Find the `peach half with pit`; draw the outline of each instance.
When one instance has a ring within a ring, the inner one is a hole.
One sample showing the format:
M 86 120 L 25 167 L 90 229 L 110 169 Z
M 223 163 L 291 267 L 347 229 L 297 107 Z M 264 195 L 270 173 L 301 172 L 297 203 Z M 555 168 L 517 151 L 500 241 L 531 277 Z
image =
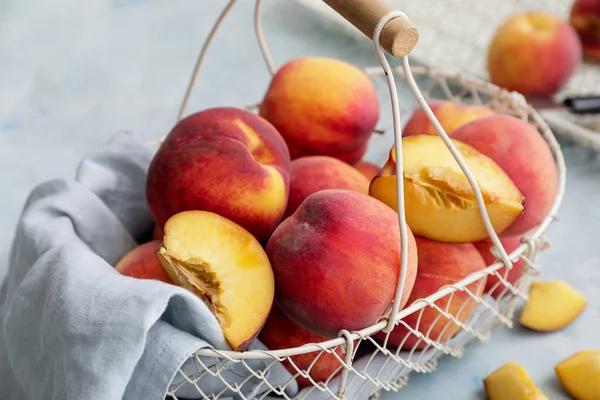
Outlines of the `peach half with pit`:
M 237 224 L 212 212 L 202 211 L 186 211 L 173 215 L 165 225 L 164 245 L 157 251 L 158 259 L 174 284 L 190 291 L 199 297 L 216 317 L 223 331 L 225 338 L 234 350 L 243 351 L 247 349 L 266 321 L 273 302 L 274 294 L 274 283 L 273 274 L 269 260 L 260 243 L 247 231 Z

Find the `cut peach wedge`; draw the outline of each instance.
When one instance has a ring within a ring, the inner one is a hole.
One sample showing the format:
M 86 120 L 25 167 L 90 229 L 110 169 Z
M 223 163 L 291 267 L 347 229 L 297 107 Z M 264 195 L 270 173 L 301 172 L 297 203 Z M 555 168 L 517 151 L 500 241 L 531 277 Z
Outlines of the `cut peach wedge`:
M 187 211 L 176 214 L 169 219 L 165 225 L 164 245 L 158 250 L 158 257 L 162 266 L 175 284 L 190 291 L 203 300 L 218 320 L 227 341 L 234 350 L 243 351 L 247 349 L 266 321 L 273 302 L 274 294 L 274 277 L 268 257 L 258 241 L 246 230 L 232 221 L 213 213 L 205 211 Z
M 548 400 L 548 399 L 530 377 L 527 371 L 520 365 L 514 362 L 509 362 L 496 370 L 484 379 L 484 385 L 488 400 Z
M 441 138 L 433 135 L 415 135 L 402 139 L 406 216 L 408 224 L 415 235 L 441 242 L 456 242 L 460 243 L 481 241 L 489 237 L 484 225 L 474 193 L 466 177 Z M 453 140 L 454 144 L 474 176 L 481 190 L 487 211 L 495 232 L 499 234 L 509 228 L 520 216 L 524 209 L 524 196 L 501 168 L 492 160 L 466 144 Z M 396 153 L 393 147 L 387 163 L 370 185 L 370 194 L 397 211 L 396 178 Z
M 571 286 L 561 281 L 556 280 L 549 282 L 536 281 L 531 284 L 529 292 L 529 298 L 522 311 L 519 322 L 523 326 L 530 329 L 538 331 L 553 331 L 561 329 L 573 322 L 585 309 L 587 302 L 583 295 Z
M 585 350 L 576 353 L 570 357 L 561 362 L 555 367 L 555 371 L 560 381 L 570 395 L 577 400 L 595 400 L 600 399 L 600 350 Z

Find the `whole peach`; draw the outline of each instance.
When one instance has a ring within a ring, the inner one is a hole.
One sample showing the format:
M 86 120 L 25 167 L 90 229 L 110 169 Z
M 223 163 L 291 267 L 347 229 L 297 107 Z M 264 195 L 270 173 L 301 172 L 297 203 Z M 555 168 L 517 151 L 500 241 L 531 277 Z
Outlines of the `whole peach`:
M 447 100 L 433 99 L 428 101 L 429 106 L 446 133 L 450 136 L 459 127 L 471 121 L 483 116 L 494 114 L 494 111 L 485 106 L 473 105 L 467 105 Z M 403 129 L 402 136 L 404 137 L 421 134 L 439 135 L 426 115 L 424 110 L 420 107 L 415 110 Z
M 307 330 L 302 328 L 293 322 L 282 313 L 277 306 L 273 306 L 268 318 L 258 337 L 270 350 L 289 349 L 299 347 L 308 344 L 317 344 L 329 340 L 314 334 Z M 345 359 L 339 347 L 335 351 L 337 358 L 333 353 L 323 352 L 319 355 L 319 351 L 297 355 L 290 357 L 297 368 L 308 373 L 315 382 L 326 382 L 333 374 L 337 375 L 341 370 L 342 363 L 339 360 Z M 296 380 L 300 389 L 312 385 L 310 380 L 299 375 Z M 297 370 L 289 361 L 285 360 L 283 363 L 286 369 L 293 375 L 299 374 Z
M 584 54 L 591 58 L 600 59 L 600 0 L 575 0 L 570 11 L 570 22 L 577 32 L 581 41 Z
M 363 160 L 353 165 L 357 170 L 358 170 L 370 181 L 378 174 L 381 169 L 382 168 L 370 162 Z
M 266 240 L 282 218 L 287 202 L 290 165 L 290 156 L 284 140 L 273 126 L 261 117 L 241 109 L 224 107 L 208 109 L 191 115 L 179 121 L 168 135 L 154 157 L 149 167 L 146 190 L 147 201 L 153 217 L 159 226 L 163 226 L 170 217 L 182 211 L 195 210 L 210 211 L 227 218 L 240 225 L 251 233 L 260 241 Z
M 491 252 L 493 245 L 492 241 L 490 239 L 474 243 L 475 246 L 483 258 L 486 266 L 490 266 L 497 261 L 495 257 Z M 506 275 L 506 269 L 503 267 L 496 272 L 506 279 L 509 283 L 514 284 L 521 275 L 525 262 L 521 257 L 517 262 L 514 262 L 511 270 Z M 506 288 L 501 282 L 496 275 L 488 275 L 485 289 L 485 293 L 487 293 L 494 297 L 499 297 L 503 292 L 507 293 Z M 509 237 L 501 238 L 501 243 L 508 254 L 509 254 L 517 249 L 521 243 L 522 237 L 514 236 L 516 237 Z
M 306 198 L 294 214 L 279 225 L 269 240 L 266 249 L 274 271 L 276 288 L 276 303 L 290 319 L 305 329 L 324 337 L 335 337 L 343 328 L 351 331 L 365 328 L 377 322 L 393 299 L 399 278 L 400 258 L 400 234 L 397 214 L 383 203 L 367 195 L 349 190 L 327 189 L 313 194 Z M 417 256 L 413 234 L 408 232 L 408 269 L 401 305 L 405 303 L 411 291 L 416 274 Z
M 508 115 L 499 114 L 482 118 L 467 124 L 455 131 L 453 138 L 469 145 L 490 158 L 500 166 L 523 194 L 525 198 L 525 210 L 518 220 L 502 233 L 503 236 L 510 236 L 521 235 L 539 224 L 548 214 L 556 198 L 558 190 L 558 178 L 557 169 L 550 148 L 541 135 L 533 126 L 518 118 Z
M 172 282 L 165 270 L 162 267 L 157 257 L 156 252 L 160 247 L 162 240 L 153 240 L 136 247 L 126 254 L 115 266 L 115 270 L 123 275 L 140 279 L 149 279 L 158 280 L 167 283 L 172 283 Z
M 372 82 L 362 70 L 346 62 L 330 58 L 318 57 L 304 57 L 292 60 L 281 67 L 273 77 L 260 107 L 260 115 L 272 123 L 279 131 L 287 142 L 293 159 L 303 155 L 327 155 L 341 159 L 351 164 L 360 160 L 364 151 L 364 147 L 372 133 L 379 118 L 379 108 L 378 97 Z
M 485 269 L 485 262 L 473 244 L 467 243 L 458 244 L 437 242 L 422 238 L 415 237 L 419 259 L 416 280 L 408 301 L 407 306 L 418 300 L 425 298 L 440 290 L 443 286 L 455 284 L 472 273 Z M 447 341 L 460 331 L 460 326 L 450 319 L 442 315 L 434 308 L 427 306 L 422 310 L 411 314 L 403 318 L 402 321 L 428 338 L 442 343 Z M 477 307 L 478 304 L 466 291 L 455 291 L 452 297 L 446 296 L 436 301 L 435 305 L 447 312 L 462 323 L 466 322 Z M 410 332 L 404 325 L 398 324 L 389 335 L 388 343 L 394 346 L 401 346 L 405 349 L 422 349 L 428 344 Z M 466 286 L 472 293 L 478 295 L 482 294 L 486 283 L 477 281 Z M 382 341 L 385 337 L 385 332 L 380 332 L 375 336 Z
M 576 32 L 570 24 L 553 15 L 535 11 L 512 14 L 500 27 L 495 34 L 488 48 L 487 64 L 491 82 L 508 90 L 513 90 L 525 95 L 552 95 L 556 93 L 564 86 L 580 63 L 582 56 L 582 47 Z
M 368 194 L 369 182 L 360 172 L 348 164 L 328 156 L 310 156 L 300 158 L 292 161 L 291 166 L 289 199 L 284 217 L 285 218 L 293 214 L 303 201 L 310 195 L 319 191 L 327 189 L 346 189 Z

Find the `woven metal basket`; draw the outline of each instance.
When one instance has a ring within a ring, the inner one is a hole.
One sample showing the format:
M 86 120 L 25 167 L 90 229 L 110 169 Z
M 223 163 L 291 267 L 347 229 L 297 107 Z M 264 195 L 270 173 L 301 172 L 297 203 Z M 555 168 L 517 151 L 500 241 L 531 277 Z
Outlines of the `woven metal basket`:
M 432 295 L 414 302 L 401 310 L 390 309 L 377 323 L 358 331 L 341 331 L 339 337 L 319 343 L 308 343 L 302 347 L 267 351 L 255 350 L 240 352 L 204 349 L 198 350 L 174 378 L 168 394 L 174 399 L 196 397 L 210 399 L 229 398 L 265 398 L 269 396 L 304 399 L 334 398 L 339 399 L 366 399 L 377 395 L 382 390 L 397 390 L 406 385 L 411 372 L 429 373 L 435 370 L 439 357 L 446 355 L 457 357 L 462 355 L 468 342 L 474 339 L 486 341 L 492 330 L 499 325 L 511 326 L 516 303 L 524 298 L 529 277 L 540 272 L 535 263 L 537 252 L 548 245 L 543 234 L 553 221 L 564 191 L 565 167 L 560 148 L 546 122 L 522 97 L 467 74 L 409 66 L 407 57 L 402 57 L 402 66 L 390 67 L 378 43 L 381 32 L 390 21 L 405 16 L 394 12 L 383 15 L 372 38 L 382 66 L 365 69 L 380 94 L 383 124 L 393 126 L 382 135 L 374 135 L 369 146 L 380 151 L 375 158 L 385 160 L 392 144 L 400 148 L 401 110 L 397 104 L 399 92 L 412 93 L 416 99 L 413 108 L 403 110 L 407 113 L 418 107 L 424 107 L 427 98 L 441 98 L 463 103 L 486 105 L 497 112 L 515 116 L 528 122 L 537 129 L 547 143 L 554 157 L 559 175 L 559 192 L 551 211 L 541 224 L 528 233 L 516 250 L 508 255 L 501 246 L 497 247 L 498 261 L 458 282 L 443 287 Z M 375 337 L 375 335 L 397 325 L 403 325 L 417 342 L 414 346 L 389 346 L 386 335 Z M 202 49 L 180 111 L 180 118 L 184 114 L 187 101 L 194 85 L 195 78 L 205 53 L 222 20 L 236 1 L 229 0 Z M 311 374 L 311 368 L 324 356 L 337 365 L 327 380 L 316 381 Z M 267 65 L 272 73 L 275 69 L 260 28 L 260 0 L 256 0 L 255 19 L 257 37 Z M 458 332 L 449 339 L 419 329 L 420 320 L 426 313 L 434 316 L 431 326 L 440 327 L 442 332 L 453 328 Z M 506 278 L 512 263 L 521 259 L 525 261 L 523 272 L 513 285 Z M 291 375 L 285 382 L 274 380 L 271 371 L 283 364 Z M 313 361 L 308 368 L 301 368 L 294 362 L 300 355 L 312 357 Z M 482 291 L 489 276 L 498 277 L 498 283 L 487 292 Z M 308 381 L 308 386 L 298 392 L 296 383 L 298 377 Z M 474 305 L 475 311 L 469 315 L 461 315 L 462 311 Z M 417 316 L 415 325 L 405 322 L 407 316 Z M 495 233 L 489 227 L 487 231 L 496 243 L 500 243 Z M 402 284 L 398 285 L 396 300 L 402 296 Z M 402 177 L 402 162 L 397 165 L 397 175 Z M 488 218 L 485 207 L 480 207 L 482 218 Z M 400 211 L 401 226 L 407 223 Z M 447 139 L 441 127 L 438 134 Z M 432 114 L 428 113 L 433 123 L 437 123 Z M 406 262 L 401 262 L 401 270 L 406 268 Z M 255 103 L 247 109 L 256 110 Z M 472 189 L 477 193 L 478 188 L 475 184 Z M 472 177 L 467 167 L 465 174 Z

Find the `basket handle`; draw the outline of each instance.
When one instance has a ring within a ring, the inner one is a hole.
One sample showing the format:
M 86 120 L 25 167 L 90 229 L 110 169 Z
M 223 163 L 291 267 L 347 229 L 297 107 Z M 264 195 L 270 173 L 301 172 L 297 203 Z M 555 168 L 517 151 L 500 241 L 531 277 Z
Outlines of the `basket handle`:
M 383 0 L 322 0 L 370 39 L 372 39 L 377 23 L 386 15 L 393 9 Z M 396 18 L 387 24 L 382 32 L 380 41 L 382 48 L 395 57 L 401 58 L 409 54 L 416 45 L 419 38 L 419 33 L 417 28 L 406 18 Z

